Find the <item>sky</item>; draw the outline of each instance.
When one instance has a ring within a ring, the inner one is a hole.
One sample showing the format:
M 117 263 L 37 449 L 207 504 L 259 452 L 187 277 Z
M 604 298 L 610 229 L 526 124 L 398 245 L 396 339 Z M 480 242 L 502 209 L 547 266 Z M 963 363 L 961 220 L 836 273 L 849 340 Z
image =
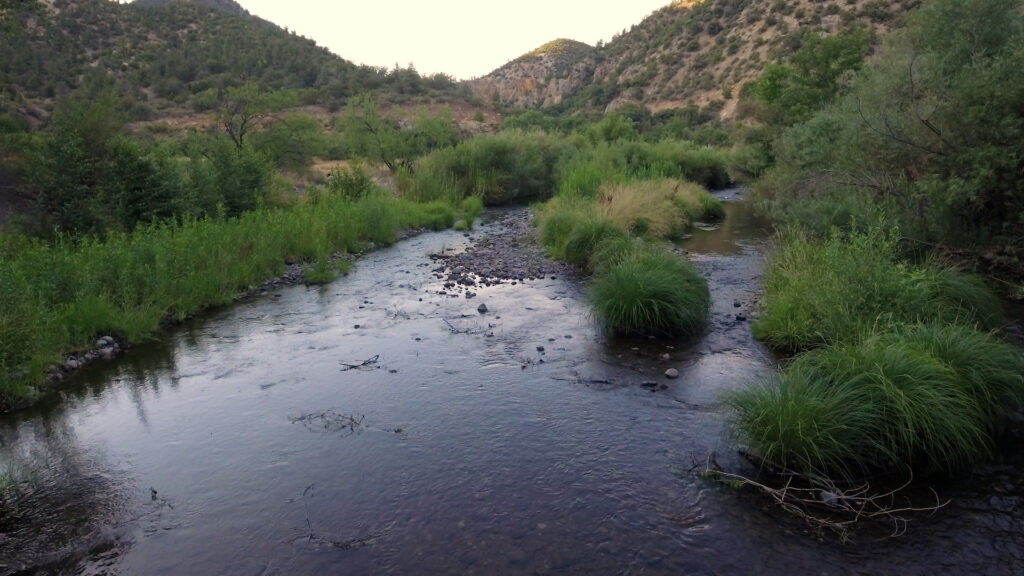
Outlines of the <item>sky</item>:
M 568 38 L 594 45 L 599 40 L 609 41 L 613 35 L 639 22 L 653 11 L 668 4 L 671 0 L 630 0 L 613 2 L 588 0 L 517 0 L 498 2 L 482 0 L 235 0 L 251 13 L 313 40 L 340 56 L 356 63 L 393 68 L 396 64 L 405 67 L 412 63 L 421 75 L 443 72 L 462 80 L 482 76 L 511 60 L 556 38 Z

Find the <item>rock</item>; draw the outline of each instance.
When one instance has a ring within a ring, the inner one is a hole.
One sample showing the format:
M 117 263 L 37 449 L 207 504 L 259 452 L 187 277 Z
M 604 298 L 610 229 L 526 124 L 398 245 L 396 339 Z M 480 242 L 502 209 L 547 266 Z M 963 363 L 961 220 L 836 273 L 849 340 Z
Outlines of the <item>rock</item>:
M 651 388 L 655 388 L 659 385 L 655 382 L 651 381 L 645 381 L 640 384 L 644 387 Z
M 664 373 L 667 378 L 672 379 L 678 378 L 679 374 L 678 370 L 674 368 L 669 368 Z
M 104 347 L 99 352 L 99 357 L 105 360 L 111 360 L 114 356 L 114 349 L 111 347 Z
M 543 352 L 545 351 L 545 347 L 543 346 L 537 346 L 536 349 L 539 352 Z
M 465 295 L 465 298 L 470 299 L 476 296 L 476 293 L 468 291 L 467 291 Z
M 745 315 L 741 314 L 737 314 L 735 317 L 736 320 L 740 322 L 744 322 L 748 319 Z
M 664 353 L 659 356 L 659 357 L 662 361 L 666 361 L 670 360 L 671 357 L 669 353 Z
M 65 368 L 68 370 L 76 370 L 79 368 L 80 364 L 78 360 L 72 357 L 67 359 L 65 363 Z
M 741 307 L 741 303 L 738 301 L 734 301 L 733 305 L 736 309 L 737 308 Z
M 478 307 L 477 310 L 480 314 L 484 314 L 488 312 L 488 308 L 485 303 L 481 303 Z
M 354 327 L 354 329 L 360 329 L 360 325 L 359 324 L 355 324 Z

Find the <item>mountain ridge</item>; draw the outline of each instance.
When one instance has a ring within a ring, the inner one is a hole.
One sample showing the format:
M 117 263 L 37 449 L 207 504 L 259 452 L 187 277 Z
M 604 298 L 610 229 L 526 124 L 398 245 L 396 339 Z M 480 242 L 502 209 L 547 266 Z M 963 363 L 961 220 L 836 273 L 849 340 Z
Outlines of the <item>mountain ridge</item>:
M 677 0 L 657 10 L 605 44 L 599 44 L 589 51 L 571 51 L 568 58 L 552 59 L 530 57 L 544 46 L 504 65 L 485 76 L 468 82 L 472 91 L 478 98 L 516 108 L 564 106 L 574 108 L 595 108 L 605 111 L 627 104 L 641 105 L 653 112 L 718 102 L 725 117 L 734 113 L 741 86 L 757 77 L 767 62 L 784 58 L 799 48 L 803 33 L 834 34 L 846 27 L 860 25 L 880 34 L 898 22 L 905 12 L 921 3 L 917 0 L 906 0 L 891 3 L 877 0 Z

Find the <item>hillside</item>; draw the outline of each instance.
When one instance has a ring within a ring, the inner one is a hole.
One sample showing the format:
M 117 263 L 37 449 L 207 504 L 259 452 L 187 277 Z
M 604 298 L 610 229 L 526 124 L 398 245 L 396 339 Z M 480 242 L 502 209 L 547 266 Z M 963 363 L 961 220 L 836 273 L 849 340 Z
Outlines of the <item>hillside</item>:
M 883 32 L 920 0 L 889 2 L 879 0 L 675 0 L 605 44 L 594 47 L 566 40 L 556 41 L 515 60 L 484 77 L 470 82 L 474 95 L 489 101 L 520 107 L 551 106 L 613 108 L 629 102 L 644 106 L 653 112 L 721 100 L 725 115 L 732 114 L 741 85 L 757 76 L 767 61 L 782 59 L 799 48 L 804 33 L 832 34 L 847 26 L 861 24 L 876 32 Z M 573 49 L 557 50 L 564 45 Z
M 58 99 L 75 91 L 90 97 L 109 90 L 118 94 L 130 119 L 139 120 L 213 110 L 226 89 L 250 83 L 265 91 L 292 90 L 303 104 L 319 104 L 335 109 L 351 96 L 366 91 L 376 91 L 386 102 L 434 101 L 453 97 L 459 90 L 455 82 L 445 74 L 422 78 L 414 69 L 387 69 L 356 65 L 333 54 L 311 41 L 251 15 L 231 0 L 139 0 L 128 5 L 107 0 L 25 0 L 0 6 L 0 27 L 5 53 L 0 62 L 0 117 L 28 128 L 43 122 Z

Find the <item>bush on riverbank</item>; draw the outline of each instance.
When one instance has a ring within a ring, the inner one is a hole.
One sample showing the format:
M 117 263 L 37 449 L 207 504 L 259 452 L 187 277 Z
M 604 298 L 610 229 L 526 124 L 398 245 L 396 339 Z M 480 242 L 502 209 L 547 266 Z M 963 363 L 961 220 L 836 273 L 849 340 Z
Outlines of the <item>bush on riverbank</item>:
M 610 332 L 620 334 L 653 334 L 671 336 L 692 336 L 700 333 L 705 327 L 710 304 L 710 295 L 706 281 L 691 263 L 662 249 L 634 240 L 631 249 L 615 243 L 604 246 L 602 263 L 589 288 L 589 296 L 594 308 L 595 317 Z
M 98 334 L 115 334 L 135 343 L 153 336 L 164 319 L 179 319 L 199 309 L 230 302 L 240 290 L 282 273 L 285 260 L 324 260 L 334 251 L 359 251 L 368 241 L 386 245 L 395 241 L 400 230 L 410 227 L 446 228 L 454 224 L 454 209 L 442 203 L 417 204 L 378 190 L 354 201 L 341 195 L 314 194 L 312 201 L 286 209 L 261 209 L 230 219 L 190 219 L 141 226 L 131 233 L 110 232 L 104 240 L 88 237 L 77 240 L 59 238 L 51 244 L 22 237 L 0 235 L 0 396 L 24 395 L 43 380 L 45 367 L 59 360 L 61 352 L 89 347 Z
M 777 351 L 792 353 L 835 343 L 854 341 L 877 326 L 928 321 L 978 326 L 986 330 L 1002 326 L 1003 316 L 998 299 L 979 279 L 933 263 L 917 266 L 901 262 L 897 258 L 897 233 L 874 228 L 865 232 L 843 235 L 837 232 L 822 242 L 813 242 L 797 232 L 786 235 L 768 266 L 763 285 L 765 294 L 761 316 L 752 326 L 755 336 Z
M 853 481 L 876 472 L 910 469 L 919 473 L 955 473 L 989 457 L 1003 416 L 1024 406 L 1024 358 L 1018 348 L 969 327 L 915 324 L 868 336 L 860 341 L 816 350 L 801 356 L 775 380 L 731 394 L 726 401 L 735 412 L 738 437 L 766 461 L 802 472 L 809 476 Z
M 656 179 L 601 185 L 598 197 L 600 213 L 636 235 L 651 235 L 658 238 L 671 239 L 680 239 L 697 219 L 721 219 L 724 215 L 724 206 L 700 186 L 692 183 L 671 179 Z

